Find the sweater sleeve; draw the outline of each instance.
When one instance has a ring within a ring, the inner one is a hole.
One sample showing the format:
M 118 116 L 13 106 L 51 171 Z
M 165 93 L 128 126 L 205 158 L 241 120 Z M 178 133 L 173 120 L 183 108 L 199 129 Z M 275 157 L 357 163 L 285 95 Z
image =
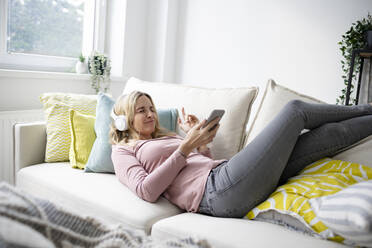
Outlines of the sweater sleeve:
M 151 202 L 156 202 L 159 197 L 173 181 L 186 164 L 186 160 L 178 150 L 177 150 L 156 169 L 152 173 L 148 174 L 140 162 L 136 157 L 134 153 L 126 149 L 117 147 L 112 150 L 112 160 L 114 165 L 115 173 L 121 183 L 125 185 L 142 199 Z

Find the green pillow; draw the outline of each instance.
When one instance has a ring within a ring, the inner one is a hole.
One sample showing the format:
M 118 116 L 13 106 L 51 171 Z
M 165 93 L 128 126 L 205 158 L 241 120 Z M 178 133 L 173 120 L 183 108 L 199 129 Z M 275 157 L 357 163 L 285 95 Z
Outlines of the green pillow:
M 101 172 L 114 173 L 114 167 L 111 158 L 111 145 L 109 141 L 109 134 L 110 126 L 112 121 L 110 115 L 112 109 L 115 102 L 111 97 L 100 92 L 98 95 L 96 110 L 96 115 L 95 130 L 97 137 L 93 145 L 92 150 L 87 163 L 85 167 L 85 172 Z M 174 132 L 176 131 L 177 115 L 177 109 L 159 109 L 158 112 L 160 125 Z
M 96 138 L 96 135 L 94 130 L 95 116 L 82 114 L 72 109 L 69 112 L 69 118 L 71 137 L 71 142 L 69 156 L 71 166 L 74 168 L 84 169 L 87 162 L 93 145 Z

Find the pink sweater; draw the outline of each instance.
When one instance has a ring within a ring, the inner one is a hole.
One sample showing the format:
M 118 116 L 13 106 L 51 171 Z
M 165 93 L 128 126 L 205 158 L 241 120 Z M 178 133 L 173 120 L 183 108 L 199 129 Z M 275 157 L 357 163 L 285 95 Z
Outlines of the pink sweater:
M 193 152 L 185 159 L 177 149 L 183 139 L 178 136 L 167 136 L 165 137 L 148 140 L 140 140 L 133 147 L 124 145 L 112 145 L 112 159 L 117 177 L 120 181 L 141 198 L 150 202 L 155 202 L 161 194 L 168 200 L 182 209 L 191 212 L 197 212 L 203 195 L 207 178 L 211 169 L 215 167 L 226 160 L 212 160 L 209 150 L 202 154 L 201 153 Z

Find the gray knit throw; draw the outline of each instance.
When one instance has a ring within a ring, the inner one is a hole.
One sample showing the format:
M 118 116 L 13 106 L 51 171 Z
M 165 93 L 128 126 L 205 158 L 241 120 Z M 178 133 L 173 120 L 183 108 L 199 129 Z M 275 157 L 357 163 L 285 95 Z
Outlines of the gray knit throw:
M 205 248 L 209 247 L 206 241 L 190 237 L 182 239 L 171 239 L 163 241 L 155 241 L 152 238 L 134 230 L 129 230 L 121 225 L 113 226 L 108 226 L 91 217 L 82 217 L 72 213 L 48 201 L 30 195 L 4 182 L 0 184 L 0 219 L 8 222 L 0 222 L 0 229 L 3 233 L 0 232 L 0 247 L 24 247 L 26 246 L 9 243 L 6 238 L 12 232 L 5 227 L 3 223 L 14 223 L 18 225 L 24 226 L 44 238 L 56 247 L 93 247 L 97 248 L 116 247 L 141 247 L 145 248 L 156 247 L 183 248 L 181 247 L 196 248 Z M 31 242 L 26 247 L 35 247 Z M 23 233 L 18 233 L 19 237 L 21 237 Z

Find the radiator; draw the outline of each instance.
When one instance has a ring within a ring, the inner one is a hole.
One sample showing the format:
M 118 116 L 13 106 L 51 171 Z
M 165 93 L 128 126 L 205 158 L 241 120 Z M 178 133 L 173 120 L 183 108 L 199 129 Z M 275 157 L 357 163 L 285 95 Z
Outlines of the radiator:
M 5 181 L 11 184 L 14 184 L 14 151 L 13 136 L 14 134 L 13 129 L 14 123 L 30 122 L 43 120 L 44 118 L 42 109 L 38 109 L 36 110 L 8 111 L 0 111 L 0 182 Z

